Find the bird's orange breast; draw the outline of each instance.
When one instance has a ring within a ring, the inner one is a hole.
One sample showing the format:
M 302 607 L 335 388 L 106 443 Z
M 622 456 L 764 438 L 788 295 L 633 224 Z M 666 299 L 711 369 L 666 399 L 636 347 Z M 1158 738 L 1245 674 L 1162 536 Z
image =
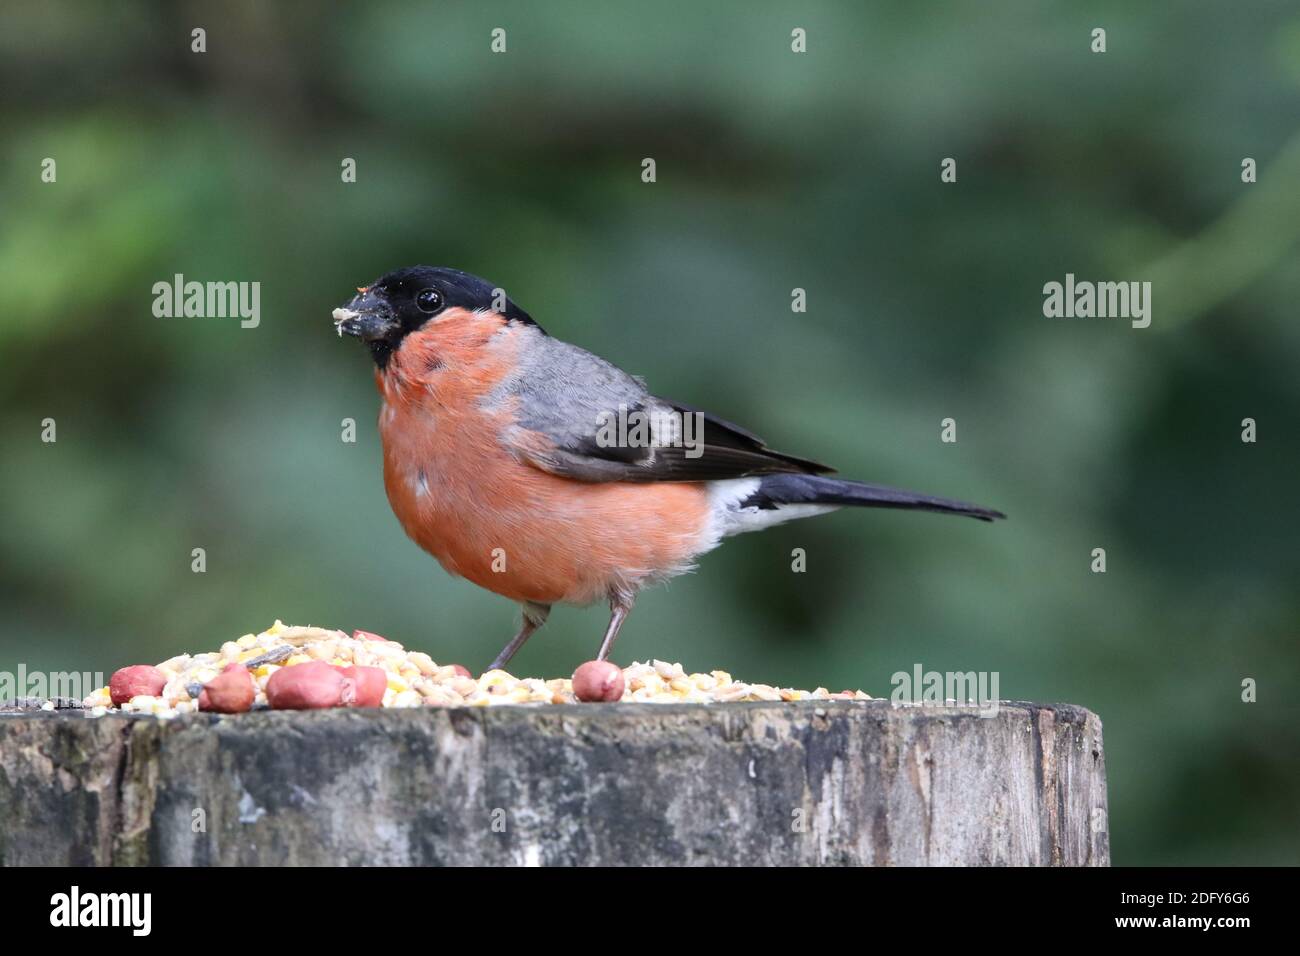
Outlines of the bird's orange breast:
M 518 328 L 502 325 L 499 316 L 450 310 L 451 314 L 408 336 L 376 378 L 385 403 L 380 416 L 385 485 L 391 506 L 408 535 L 452 573 L 516 601 L 585 603 L 605 597 L 613 588 L 635 589 L 643 581 L 683 570 L 703 547 L 709 512 L 706 490 L 699 483 L 586 483 L 552 475 L 521 462 L 501 439 L 515 423 L 515 410 L 509 401 L 488 403 L 493 390 L 512 370 L 525 339 Z

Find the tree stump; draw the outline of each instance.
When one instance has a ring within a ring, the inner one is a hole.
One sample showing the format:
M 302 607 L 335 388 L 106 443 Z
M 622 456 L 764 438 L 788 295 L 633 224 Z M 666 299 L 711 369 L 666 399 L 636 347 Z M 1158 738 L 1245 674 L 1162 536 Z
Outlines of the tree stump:
M 169 721 L 109 714 L 96 720 L 71 711 L 0 715 L 0 864 L 343 865 L 641 865 L 1107 865 L 1106 790 L 1100 719 L 1077 706 L 1004 703 L 992 718 L 965 707 L 895 707 L 880 700 L 697 705 L 647 704 L 253 713 L 235 716 L 191 715 Z

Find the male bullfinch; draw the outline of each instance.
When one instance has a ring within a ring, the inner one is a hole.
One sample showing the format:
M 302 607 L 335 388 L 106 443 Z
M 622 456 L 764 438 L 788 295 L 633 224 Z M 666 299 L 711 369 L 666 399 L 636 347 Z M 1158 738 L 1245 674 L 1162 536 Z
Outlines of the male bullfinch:
M 447 570 L 522 605 L 523 625 L 490 666 L 502 668 L 545 621 L 553 604 L 609 600 L 611 617 L 597 656 L 606 659 L 640 589 L 691 569 L 694 561 L 730 535 L 851 506 L 935 511 L 991 520 L 1004 515 L 972 504 L 831 477 L 827 466 L 772 450 L 754 434 L 705 412 L 651 395 L 642 381 L 595 355 L 552 337 L 492 284 L 456 269 L 419 266 L 391 271 L 332 312 L 337 332 L 359 337 L 371 350 L 382 407 L 379 419 L 387 497 L 405 532 Z

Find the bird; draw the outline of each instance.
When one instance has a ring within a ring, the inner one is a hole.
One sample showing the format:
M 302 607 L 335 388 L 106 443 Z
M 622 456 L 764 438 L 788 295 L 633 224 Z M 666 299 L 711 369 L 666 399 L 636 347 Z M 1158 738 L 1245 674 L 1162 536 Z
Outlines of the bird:
M 389 272 L 364 287 L 331 314 L 337 334 L 357 337 L 369 348 L 381 404 L 379 419 L 385 491 L 404 532 L 449 572 L 520 604 L 523 623 L 488 668 L 502 669 L 547 619 L 553 606 L 608 602 L 611 614 L 595 659 L 606 661 L 640 591 L 693 568 L 697 559 L 733 535 L 847 507 L 906 509 L 968 516 L 988 522 L 1006 515 L 978 505 L 833 476 L 834 469 L 809 459 L 778 452 L 750 431 L 700 409 L 653 395 L 642 379 L 575 345 L 551 336 L 500 287 L 462 270 L 413 265 Z

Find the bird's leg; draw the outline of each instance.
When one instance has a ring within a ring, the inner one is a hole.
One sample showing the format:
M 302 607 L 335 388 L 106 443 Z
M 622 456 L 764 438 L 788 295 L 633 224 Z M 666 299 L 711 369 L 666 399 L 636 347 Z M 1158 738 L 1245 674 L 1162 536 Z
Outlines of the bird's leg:
M 634 604 L 634 597 L 628 594 L 616 593 L 610 597 L 611 617 L 605 635 L 596 659 L 602 661 L 606 660 L 625 620 L 629 614 Z
M 552 606 L 527 602 L 522 604 L 523 612 L 523 619 L 521 627 L 518 633 L 502 650 L 488 668 L 490 670 L 503 668 L 519 650 L 534 632 L 544 624 Z

